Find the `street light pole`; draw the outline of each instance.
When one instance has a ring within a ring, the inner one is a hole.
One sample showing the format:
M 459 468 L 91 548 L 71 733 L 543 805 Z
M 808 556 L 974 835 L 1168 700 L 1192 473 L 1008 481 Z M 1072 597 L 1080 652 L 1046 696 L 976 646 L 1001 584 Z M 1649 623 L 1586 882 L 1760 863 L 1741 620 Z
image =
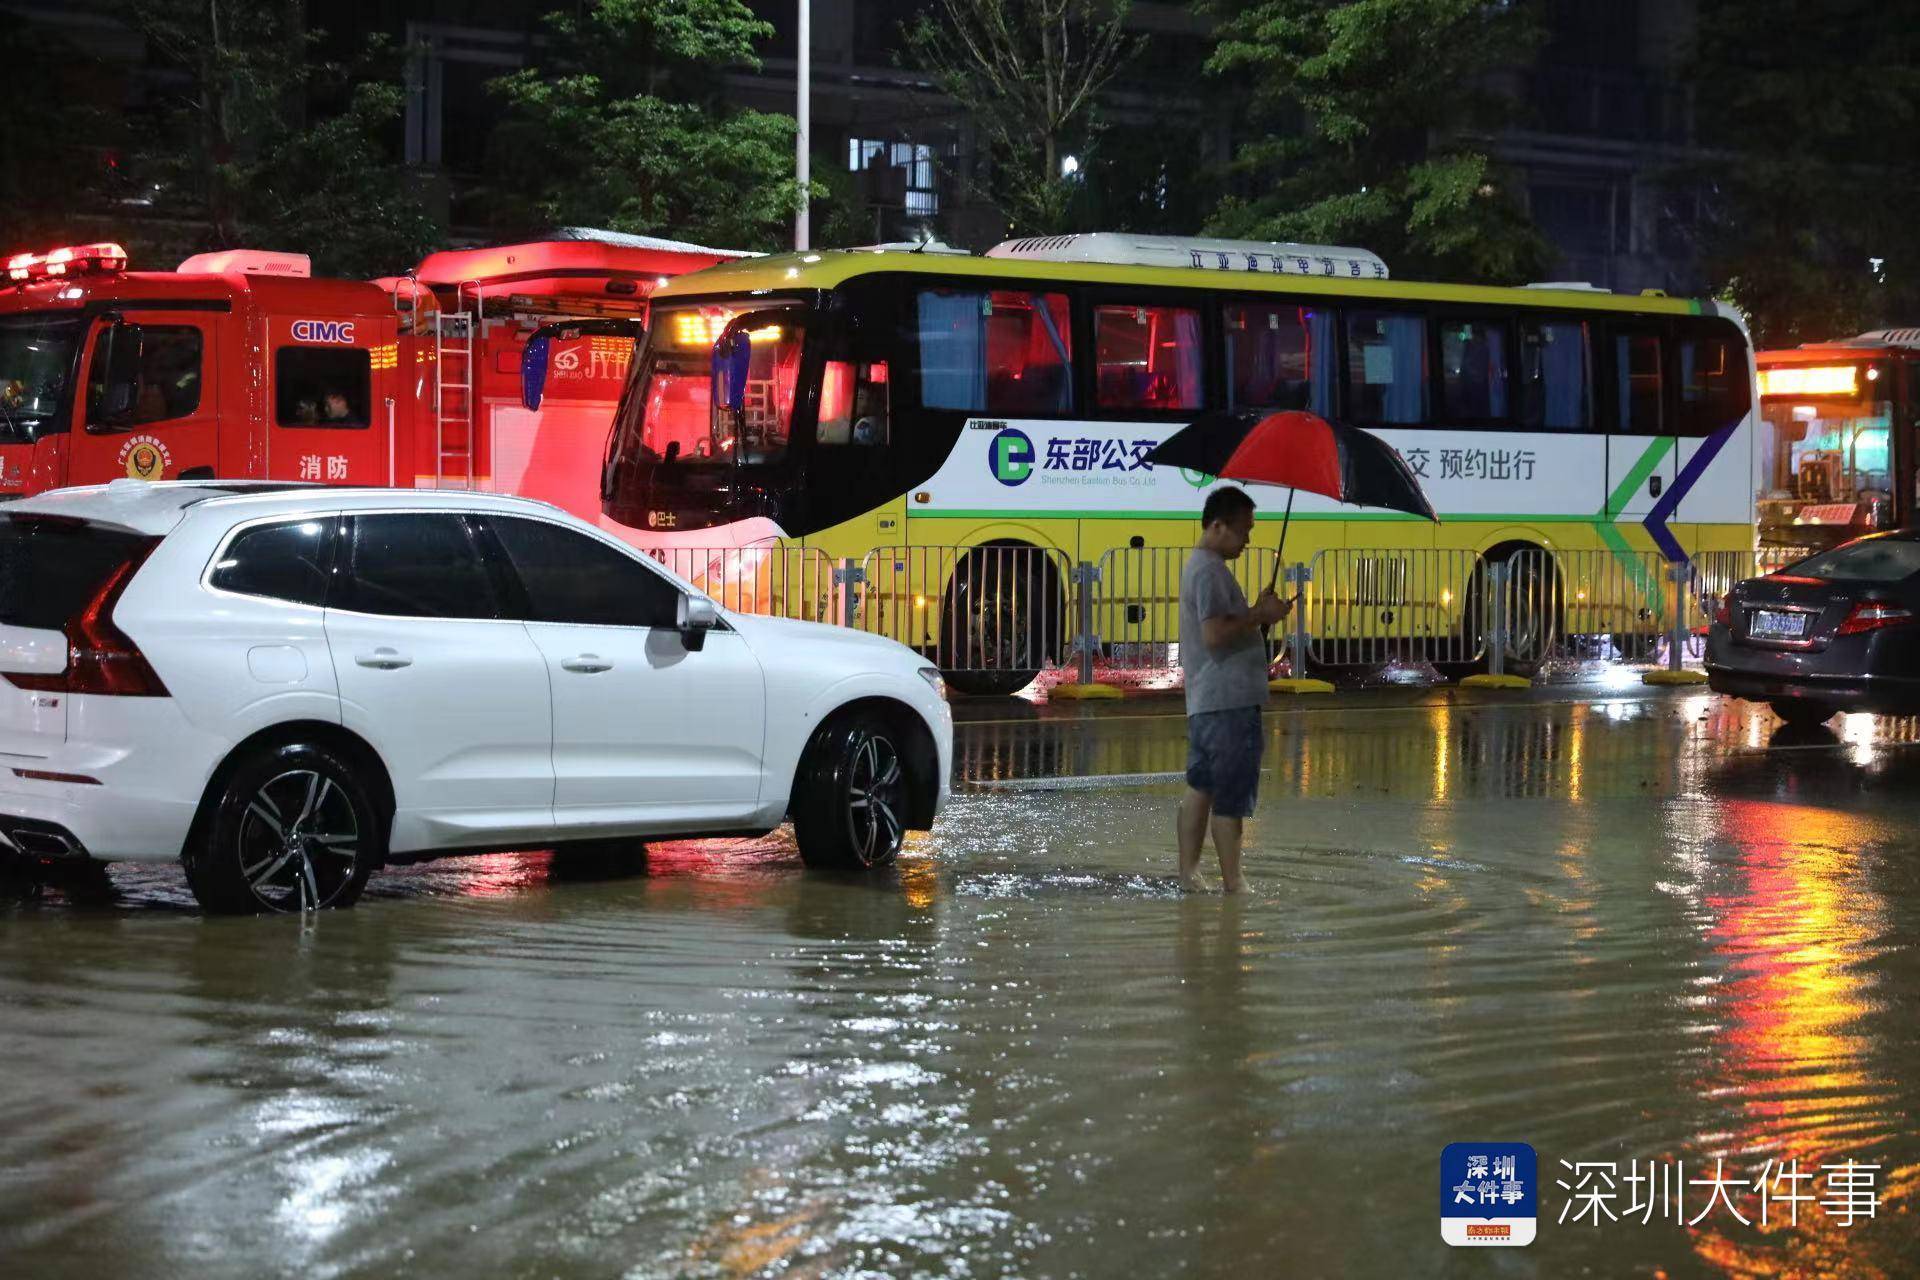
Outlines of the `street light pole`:
M 810 249 L 809 201 L 810 173 L 810 0 L 798 0 L 797 130 L 796 135 L 796 174 L 801 196 L 795 218 L 794 245 L 796 252 Z

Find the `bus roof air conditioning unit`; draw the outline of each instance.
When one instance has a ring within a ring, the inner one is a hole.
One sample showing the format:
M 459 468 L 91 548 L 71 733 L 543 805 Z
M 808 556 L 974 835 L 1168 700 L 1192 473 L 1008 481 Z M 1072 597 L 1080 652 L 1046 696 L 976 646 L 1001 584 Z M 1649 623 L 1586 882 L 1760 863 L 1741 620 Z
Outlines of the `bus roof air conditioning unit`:
M 1920 327 L 1899 327 L 1866 332 L 1835 345 L 1880 346 L 1911 348 L 1920 348 Z M 1823 344 L 1805 344 L 1810 345 L 1827 345 Z
M 1006 241 L 987 251 L 985 256 L 993 258 L 1188 268 L 1327 278 L 1381 280 L 1388 279 L 1388 267 L 1377 255 L 1359 248 L 1279 242 L 1150 235 L 1119 232 L 1095 232 L 1024 238 Z
M 1565 291 L 1599 293 L 1610 293 L 1610 290 L 1586 281 L 1549 281 L 1545 282 L 1531 282 L 1521 286 L 1526 289 L 1548 291 Z
M 225 250 L 195 255 L 182 262 L 176 269 L 177 274 L 224 274 L 233 272 L 291 278 L 311 278 L 311 260 L 307 254 L 251 250 Z

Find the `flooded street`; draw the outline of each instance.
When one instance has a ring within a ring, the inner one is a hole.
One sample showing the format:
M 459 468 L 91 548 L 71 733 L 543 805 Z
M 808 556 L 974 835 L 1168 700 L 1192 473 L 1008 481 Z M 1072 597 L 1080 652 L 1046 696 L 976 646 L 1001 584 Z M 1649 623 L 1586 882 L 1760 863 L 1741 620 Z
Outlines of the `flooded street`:
M 1011 703 L 963 707 L 953 804 L 889 874 L 867 882 L 805 873 L 787 835 L 579 858 L 538 851 L 378 874 L 360 907 L 301 919 L 203 919 L 174 869 L 115 869 L 111 889 L 0 908 L 0 1275 L 81 1277 L 616 1276 L 1909 1276 L 1920 1272 L 1913 1189 L 1920 1170 L 1920 727 L 1853 716 L 1809 735 L 1723 698 L 1633 690 L 1583 701 L 1565 688 L 1503 701 L 1400 691 L 1273 708 L 1244 900 L 1175 893 L 1171 826 L 1186 750 L 1177 701 L 1142 701 L 1095 713 Z M 1846 1226 L 1803 1205 L 1797 1222 L 1560 1221 L 1574 1162 L 1678 1161 L 1752 1178 L 1770 1158 L 1811 1168 L 1849 1158 L 1879 1165 L 1878 1216 Z M 1439 1151 L 1463 1139 L 1532 1143 L 1544 1182 L 1537 1244 L 1481 1257 L 1443 1245 L 1435 1219 Z

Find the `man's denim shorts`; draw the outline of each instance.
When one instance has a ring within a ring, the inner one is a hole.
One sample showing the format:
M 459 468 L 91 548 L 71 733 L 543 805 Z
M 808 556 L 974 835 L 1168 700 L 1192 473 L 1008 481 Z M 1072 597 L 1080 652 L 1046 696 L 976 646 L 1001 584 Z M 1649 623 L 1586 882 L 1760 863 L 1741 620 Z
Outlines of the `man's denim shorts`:
M 1188 748 L 1187 785 L 1212 796 L 1212 813 L 1219 817 L 1244 818 L 1252 816 L 1257 793 L 1264 740 L 1261 708 L 1256 705 L 1188 715 Z

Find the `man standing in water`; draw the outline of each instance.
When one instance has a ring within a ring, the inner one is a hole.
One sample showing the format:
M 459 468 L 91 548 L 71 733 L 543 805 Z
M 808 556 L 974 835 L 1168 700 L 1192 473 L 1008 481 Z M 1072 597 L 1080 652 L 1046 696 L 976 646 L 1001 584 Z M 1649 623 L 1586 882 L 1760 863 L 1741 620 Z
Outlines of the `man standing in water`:
M 1267 588 L 1250 608 L 1227 563 L 1242 554 L 1253 530 L 1255 503 L 1242 489 L 1226 486 L 1208 495 L 1202 513 L 1202 538 L 1183 568 L 1180 597 L 1180 660 L 1184 675 L 1189 750 L 1186 777 L 1189 788 L 1178 813 L 1179 885 L 1189 891 L 1199 888 L 1197 872 L 1205 838 L 1210 826 L 1226 893 L 1239 893 L 1244 885 L 1240 867 L 1243 821 L 1253 813 L 1263 748 L 1262 709 L 1267 699 L 1268 663 L 1263 628 L 1285 619 L 1292 607 Z

